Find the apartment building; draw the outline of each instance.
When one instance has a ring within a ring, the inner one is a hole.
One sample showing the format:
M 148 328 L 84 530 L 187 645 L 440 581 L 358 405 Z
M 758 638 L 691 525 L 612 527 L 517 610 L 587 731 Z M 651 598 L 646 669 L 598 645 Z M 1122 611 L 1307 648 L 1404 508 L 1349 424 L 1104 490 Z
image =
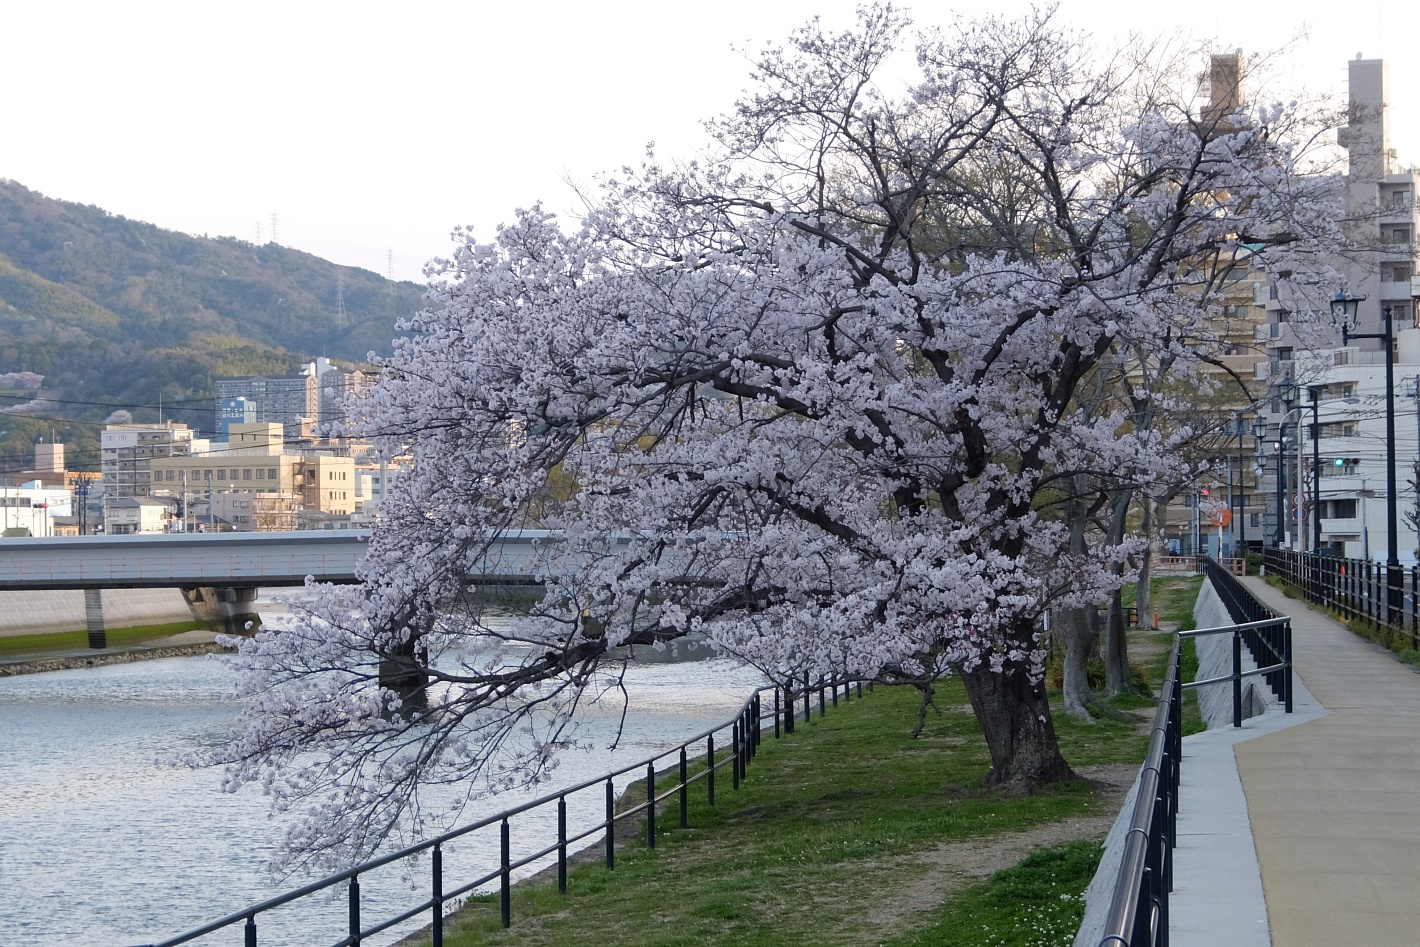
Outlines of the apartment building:
M 1358 58 L 1348 63 L 1348 123 L 1337 135 L 1348 156 L 1344 224 L 1349 249 L 1345 258 L 1333 262 L 1345 285 L 1325 289 L 1365 297 L 1359 306 L 1356 334 L 1380 334 L 1388 312 L 1395 341 L 1389 353 L 1380 339 L 1355 339 L 1342 348 L 1339 328 L 1319 339 L 1303 337 L 1288 321 L 1298 302 L 1273 298 L 1268 301 L 1270 428 L 1267 447 L 1257 458 L 1273 501 L 1263 516 L 1268 544 L 1309 551 L 1315 543 L 1316 519 L 1320 519 L 1320 551 L 1347 557 L 1383 559 L 1387 545 L 1386 512 L 1392 502 L 1398 506 L 1398 546 L 1403 562 L 1414 564 L 1418 536 L 1403 512 L 1420 512 L 1412 480 L 1420 438 L 1416 410 L 1420 386 L 1420 333 L 1416 329 L 1415 236 L 1420 223 L 1415 204 L 1417 169 L 1401 164 L 1391 142 L 1387 67 L 1383 60 Z M 1397 389 L 1390 394 L 1396 409 L 1397 498 L 1386 495 L 1385 368 L 1390 359 Z M 1312 430 L 1312 397 L 1316 397 L 1316 429 Z M 1309 304 L 1327 307 L 1322 297 Z

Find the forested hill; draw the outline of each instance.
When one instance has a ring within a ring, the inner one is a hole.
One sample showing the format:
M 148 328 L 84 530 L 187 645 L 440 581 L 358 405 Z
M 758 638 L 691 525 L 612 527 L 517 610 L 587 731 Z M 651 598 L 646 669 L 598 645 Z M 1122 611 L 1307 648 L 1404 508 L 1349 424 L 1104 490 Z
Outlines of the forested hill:
M 388 352 L 396 321 L 421 308 L 423 287 L 410 282 L 392 282 L 367 270 L 342 266 L 275 244 L 259 246 L 230 237 L 194 237 L 111 214 L 99 208 L 52 199 L 0 178 L 0 374 L 29 372 L 44 376 L 41 406 L 20 408 L 19 390 L 0 385 L 0 409 L 11 416 L 0 419 L 0 472 L 12 469 L 37 435 L 51 432 L 62 441 L 94 443 L 98 422 L 118 407 L 131 407 L 136 420 L 155 420 L 161 398 L 165 416 L 210 428 L 212 379 L 217 376 L 290 372 L 317 354 L 348 362 L 364 360 L 368 352 Z M 338 317 L 337 294 L 343 294 L 344 323 Z

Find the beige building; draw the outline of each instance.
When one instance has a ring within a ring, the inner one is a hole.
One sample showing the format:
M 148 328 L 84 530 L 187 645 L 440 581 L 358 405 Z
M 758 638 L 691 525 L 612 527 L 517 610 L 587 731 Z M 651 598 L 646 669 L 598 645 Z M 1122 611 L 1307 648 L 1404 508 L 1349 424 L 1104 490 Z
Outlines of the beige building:
M 328 514 L 348 514 L 354 511 L 355 493 L 354 461 L 350 458 L 317 453 L 284 451 L 282 425 L 273 423 L 231 424 L 228 442 L 204 454 L 153 460 L 152 465 L 152 491 L 176 497 L 213 497 L 212 508 L 215 515 L 239 525 L 222 514 L 223 495 L 232 497 L 230 503 L 246 497 L 252 505 L 243 515 L 234 506 L 228 512 L 249 517 L 250 529 L 294 529 L 292 515 L 297 508 Z

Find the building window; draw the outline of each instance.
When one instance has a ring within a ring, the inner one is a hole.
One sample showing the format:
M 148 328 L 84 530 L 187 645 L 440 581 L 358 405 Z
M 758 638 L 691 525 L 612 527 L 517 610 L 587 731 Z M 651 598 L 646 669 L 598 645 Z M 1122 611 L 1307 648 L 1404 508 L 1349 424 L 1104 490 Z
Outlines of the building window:
M 253 474 L 252 469 L 248 468 L 243 469 L 243 480 L 249 480 L 253 479 Z
M 256 480 L 264 480 L 266 472 L 265 469 L 256 469 Z
M 277 469 L 273 468 L 268 470 L 268 479 L 274 480 L 278 479 L 278 474 Z
M 1323 501 L 1323 518 L 1344 519 L 1355 518 L 1357 514 L 1357 499 L 1352 498 L 1335 500 Z
M 227 470 L 224 468 L 218 468 L 216 476 L 218 480 L 224 480 L 228 479 L 227 474 Z

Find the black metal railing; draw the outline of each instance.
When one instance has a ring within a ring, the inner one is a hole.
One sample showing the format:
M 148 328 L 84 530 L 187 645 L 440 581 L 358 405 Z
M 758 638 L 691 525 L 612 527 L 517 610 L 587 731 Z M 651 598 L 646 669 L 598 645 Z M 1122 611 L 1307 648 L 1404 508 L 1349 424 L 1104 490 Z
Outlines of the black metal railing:
M 1362 621 L 1404 639 L 1412 649 L 1420 649 L 1420 609 L 1417 605 L 1416 589 L 1420 587 L 1420 572 L 1414 567 L 1392 567 L 1365 559 L 1354 559 L 1268 548 L 1264 554 L 1264 563 L 1268 574 L 1277 576 L 1303 594 L 1308 601 L 1319 604 L 1348 621 Z
M 1182 690 L 1230 680 L 1234 682 L 1234 720 L 1240 726 L 1241 679 L 1260 673 L 1273 685 L 1287 712 L 1292 712 L 1291 645 L 1290 619 L 1274 612 L 1255 598 L 1227 567 L 1211 559 L 1203 559 L 1200 566 L 1223 601 L 1236 625 L 1184 632 L 1175 639 L 1153 721 L 1148 754 L 1140 776 L 1139 786 L 1098 947 L 1167 947 L 1169 940 L 1169 895 L 1172 889 L 1182 750 Z M 1233 634 L 1233 674 L 1210 681 L 1181 683 L 1179 664 L 1180 646 L 1185 637 L 1225 633 Z M 1271 655 L 1279 660 L 1246 673 L 1241 671 L 1241 647 L 1246 643 L 1256 657 Z
M 1275 612 L 1252 595 L 1235 575 L 1215 560 L 1204 559 L 1204 574 L 1227 609 L 1234 624 L 1181 633 L 1184 638 L 1228 634 L 1233 636 L 1232 669 L 1230 675 L 1187 683 L 1186 690 L 1229 681 L 1233 686 L 1234 726 L 1241 727 L 1242 678 L 1261 675 L 1287 714 L 1293 712 L 1292 635 L 1290 617 Z M 1247 645 L 1256 669 L 1244 672 L 1241 663 L 1241 645 Z
M 815 697 L 820 717 L 828 706 L 863 694 L 862 681 L 812 681 L 808 674 L 792 685 L 756 689 L 732 719 L 663 752 L 598 777 L 498 813 L 242 909 L 194 929 L 145 947 L 174 947 L 238 924 L 243 927 L 244 947 L 258 947 L 258 917 L 282 906 L 328 891 L 343 883 L 347 885 L 348 924 L 346 936 L 334 942 L 333 947 L 358 947 L 364 940 L 428 913 L 432 947 L 442 947 L 444 911 L 448 903 L 496 884 L 502 927 L 510 927 L 512 872 L 555 855 L 559 891 L 566 893 L 568 856 L 587 840 L 604 835 L 604 859 L 607 870 L 615 867 L 617 823 L 639 817 L 645 821 L 645 844 L 654 849 L 657 835 L 657 806 L 665 809 L 674 798 L 681 828 L 687 828 L 689 791 L 694 784 L 704 782 L 708 805 L 715 805 L 717 772 L 729 767 L 732 789 L 737 790 L 766 733 L 793 733 L 802 702 L 802 719 L 811 720 Z M 363 917 L 360 878 L 377 868 L 410 859 L 428 852 L 431 896 L 395 915 L 371 924 Z M 496 826 L 499 834 L 497 867 L 453 887 L 447 887 L 442 850 L 452 841 Z M 514 859 L 511 844 L 512 821 L 518 816 L 556 805 L 557 838 L 531 854 Z M 569 796 L 601 790 L 604 800 L 604 818 L 582 831 L 569 832 L 567 814 Z M 632 772 L 644 772 L 646 798 L 634 805 L 618 807 L 614 779 Z M 703 742 L 704 766 L 692 773 L 692 759 L 699 759 Z M 673 772 L 676 781 L 667 788 L 663 780 Z
M 1173 852 L 1176 841 L 1179 781 L 1182 744 L 1182 692 L 1179 674 L 1179 643 L 1177 639 L 1170 655 L 1161 695 L 1155 710 L 1148 753 L 1142 769 L 1129 829 L 1099 947 L 1167 947 L 1169 926 L 1169 894 L 1172 889 Z

